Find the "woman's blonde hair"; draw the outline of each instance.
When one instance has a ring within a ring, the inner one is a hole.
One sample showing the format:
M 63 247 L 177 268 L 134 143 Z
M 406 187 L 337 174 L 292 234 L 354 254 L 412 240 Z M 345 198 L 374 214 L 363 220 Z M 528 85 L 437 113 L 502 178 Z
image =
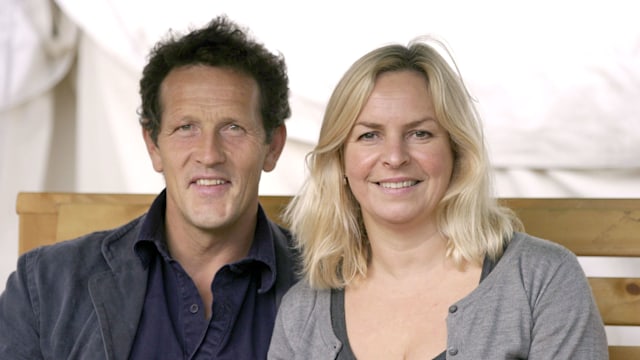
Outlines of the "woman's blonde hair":
M 448 254 L 458 265 L 464 260 L 480 265 L 486 255 L 494 259 L 499 257 L 514 231 L 522 230 L 521 223 L 510 210 L 499 205 L 492 193 L 489 161 L 484 142 L 481 122 L 476 109 L 451 57 L 453 65 L 449 64 L 431 43 L 438 45 L 448 53 L 443 43 L 433 38 L 418 38 L 406 46 L 395 44 L 383 46 L 366 54 L 355 62 L 342 77 L 333 92 L 327 105 L 317 145 L 306 157 L 309 174 L 299 193 L 292 200 L 284 214 L 302 254 L 302 272 L 307 281 L 315 288 L 342 288 L 358 276 L 365 276 L 371 253 L 359 205 L 346 183 L 344 175 L 344 145 L 361 110 L 367 101 L 377 78 L 382 73 L 407 70 L 417 71 L 426 77 L 438 122 L 449 134 L 454 157 L 454 168 L 450 185 L 437 210 L 439 230 L 448 241 Z

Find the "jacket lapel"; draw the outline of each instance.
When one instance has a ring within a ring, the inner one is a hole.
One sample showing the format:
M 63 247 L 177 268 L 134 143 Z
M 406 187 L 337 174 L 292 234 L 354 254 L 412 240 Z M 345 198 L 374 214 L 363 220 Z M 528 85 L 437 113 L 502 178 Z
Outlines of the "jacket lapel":
M 106 358 L 113 360 L 128 359 L 135 337 L 145 298 L 148 276 L 148 272 L 132 248 L 139 230 L 137 226 L 124 234 L 115 234 L 111 237 L 106 239 L 103 246 L 103 255 L 112 270 L 97 274 L 90 279 L 89 284 L 90 295 L 98 318 L 100 329 L 104 343 Z

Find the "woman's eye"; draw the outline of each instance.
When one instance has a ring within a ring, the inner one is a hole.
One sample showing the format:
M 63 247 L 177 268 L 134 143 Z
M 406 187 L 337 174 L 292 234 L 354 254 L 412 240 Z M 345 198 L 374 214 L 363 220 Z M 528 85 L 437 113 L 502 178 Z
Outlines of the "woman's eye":
M 417 130 L 413 132 L 413 136 L 417 137 L 418 138 L 428 138 L 432 136 L 432 135 L 430 132 L 421 130 Z
M 377 134 L 373 132 L 366 132 L 359 136 L 358 139 L 362 139 L 367 140 L 376 138 Z
M 188 131 L 192 129 L 193 127 L 193 125 L 191 124 L 184 124 L 186 125 L 182 125 L 178 127 L 178 130 L 183 131 Z

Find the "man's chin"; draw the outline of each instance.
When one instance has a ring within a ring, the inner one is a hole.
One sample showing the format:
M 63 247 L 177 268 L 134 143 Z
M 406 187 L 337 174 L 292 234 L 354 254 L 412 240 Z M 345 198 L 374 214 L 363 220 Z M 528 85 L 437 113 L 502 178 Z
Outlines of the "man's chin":
M 211 212 L 210 213 L 197 215 L 193 217 L 192 221 L 198 228 L 205 229 L 214 230 L 218 228 L 229 226 L 229 224 L 233 222 L 232 216 L 226 213 L 218 214 Z

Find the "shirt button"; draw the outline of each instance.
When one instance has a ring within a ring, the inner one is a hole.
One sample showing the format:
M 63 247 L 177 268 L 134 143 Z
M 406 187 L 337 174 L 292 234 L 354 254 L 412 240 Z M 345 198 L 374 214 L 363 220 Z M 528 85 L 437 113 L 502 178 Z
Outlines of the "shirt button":
M 192 314 L 196 314 L 199 310 L 199 306 L 196 304 L 192 304 L 189 309 L 189 310 Z
M 458 354 L 458 349 L 454 347 L 452 347 L 448 349 L 448 354 L 452 356 L 454 356 Z
M 457 312 L 458 308 L 456 305 L 453 305 L 449 307 L 449 311 L 450 313 L 454 313 Z

